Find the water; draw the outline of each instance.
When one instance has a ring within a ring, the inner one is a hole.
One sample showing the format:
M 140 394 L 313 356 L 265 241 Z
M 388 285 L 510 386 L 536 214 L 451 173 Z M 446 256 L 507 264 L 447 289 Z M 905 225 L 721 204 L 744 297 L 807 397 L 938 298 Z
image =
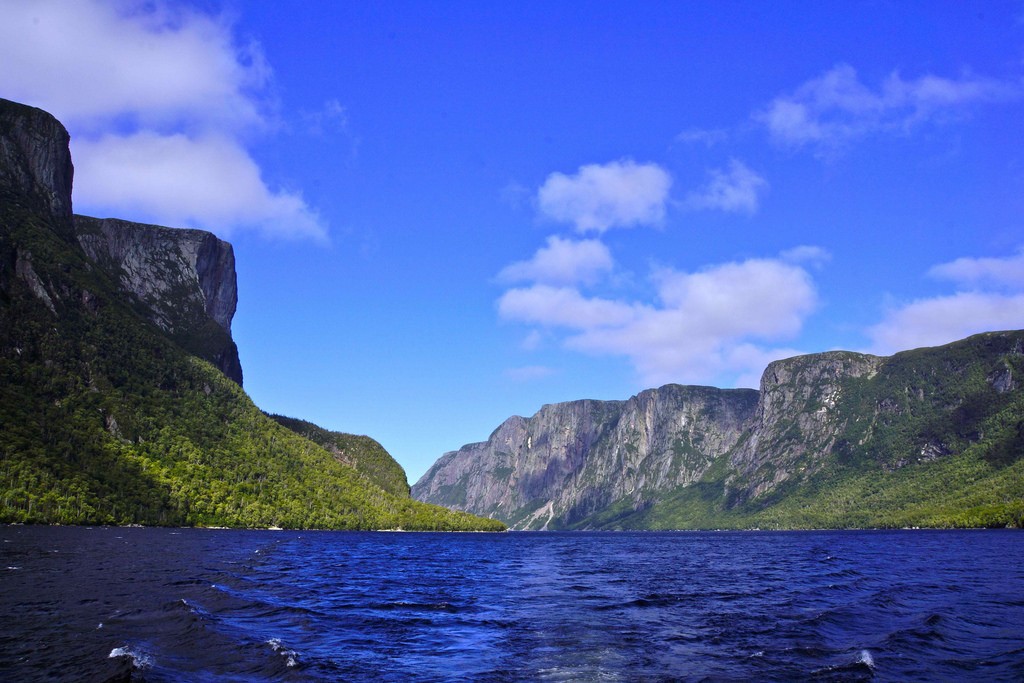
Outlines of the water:
M 426 534 L 93 528 L 0 527 L 0 680 L 171 681 L 340 681 L 985 680 L 1024 680 L 1024 532 L 1002 532 L 580 533 Z

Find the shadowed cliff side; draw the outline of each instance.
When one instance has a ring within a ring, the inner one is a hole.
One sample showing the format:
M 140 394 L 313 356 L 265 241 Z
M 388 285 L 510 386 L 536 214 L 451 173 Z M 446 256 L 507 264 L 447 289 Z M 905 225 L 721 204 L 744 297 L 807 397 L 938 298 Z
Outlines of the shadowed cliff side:
M 503 530 L 501 523 L 429 505 L 386 491 L 370 477 L 316 443 L 277 424 L 255 406 L 239 385 L 208 361 L 226 348 L 238 362 L 228 331 L 235 304 L 234 264 L 230 247 L 210 234 L 71 216 L 72 169 L 65 128 L 45 111 L 0 99 L 0 522 L 83 524 L 143 524 L 346 529 Z
M 187 351 L 212 363 L 238 384 L 242 385 L 242 371 L 236 346 L 231 336 L 231 322 L 237 306 L 237 290 L 234 254 L 230 244 L 205 231 L 169 228 L 114 219 L 100 219 L 74 215 L 75 236 L 86 254 L 117 281 L 138 305 L 141 312 Z

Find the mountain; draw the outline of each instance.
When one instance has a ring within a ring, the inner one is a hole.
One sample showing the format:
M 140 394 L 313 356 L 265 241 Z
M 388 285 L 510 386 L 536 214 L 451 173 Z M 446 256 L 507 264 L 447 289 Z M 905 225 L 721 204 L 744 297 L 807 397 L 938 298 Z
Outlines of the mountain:
M 230 244 L 205 231 L 168 228 L 113 219 L 99 219 L 75 215 L 73 221 L 77 241 L 91 261 L 105 271 L 118 285 L 137 311 L 157 326 L 186 351 L 212 363 L 238 384 L 242 385 L 242 370 L 230 327 L 237 305 L 237 291 L 234 255 Z
M 367 436 L 350 434 L 327 430 L 307 421 L 278 415 L 270 415 L 271 419 L 290 430 L 319 445 L 341 462 L 352 467 L 382 489 L 399 498 L 410 498 L 410 487 L 404 470 L 377 441 Z
M 327 448 L 279 424 L 257 408 L 241 388 L 242 373 L 229 327 L 237 299 L 232 248 L 209 233 L 74 216 L 71 201 L 73 174 L 66 129 L 45 111 L 0 99 L 0 522 L 198 525 L 309 528 L 502 529 L 500 523 L 414 501 L 392 479 L 400 468 L 383 449 L 375 450 L 355 436 L 351 446 Z
M 1024 526 L 1024 331 L 985 333 L 943 347 L 920 349 L 883 357 L 847 352 L 814 354 L 774 362 L 765 369 L 759 392 L 670 385 L 641 393 L 627 401 L 579 401 L 545 406 L 531 418 L 512 417 L 487 439 L 446 454 L 411 488 L 414 498 L 496 517 L 516 528 L 587 529 L 886 527 L 897 526 Z

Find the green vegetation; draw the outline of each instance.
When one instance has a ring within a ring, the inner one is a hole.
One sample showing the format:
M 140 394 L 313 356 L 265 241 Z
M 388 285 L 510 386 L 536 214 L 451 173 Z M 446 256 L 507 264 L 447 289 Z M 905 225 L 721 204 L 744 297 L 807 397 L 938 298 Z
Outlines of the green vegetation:
M 576 527 L 671 529 L 731 529 L 894 528 L 917 527 L 951 528 L 1004 527 L 1024 528 L 1024 460 L 1006 468 L 995 468 L 974 454 L 966 453 L 894 472 L 842 470 L 823 472 L 802 486 L 796 487 L 768 502 L 728 507 L 725 487 L 721 481 L 705 480 L 650 499 L 644 506 L 625 500 L 582 523 Z
M 667 492 L 651 491 L 639 493 L 577 523 L 575 528 L 705 529 L 712 528 L 798 528 L 1005 527 L 1024 528 L 1024 393 L 1016 384 L 1024 375 L 1024 332 L 982 334 L 944 347 L 906 351 L 886 360 L 874 376 L 844 379 L 835 410 L 839 427 L 834 446 L 806 454 L 792 464 L 785 481 L 760 496 L 746 497 L 752 481 L 771 481 L 776 467 L 770 459 L 761 469 L 741 479 L 730 467 L 730 453 L 717 459 L 699 482 Z M 777 424 L 781 445 L 807 438 L 794 423 Z
M 0 522 L 83 524 L 198 525 L 240 527 L 442 530 L 504 530 L 502 523 L 410 500 L 402 469 L 373 440 L 308 429 L 310 439 L 295 433 L 259 411 L 239 386 L 209 363 L 190 354 L 141 315 L 104 270 L 88 260 L 73 238 L 69 216 L 53 216 L 47 209 L 45 190 L 30 191 L 0 182 Z M 353 455 L 354 466 L 334 452 Z
M 278 415 L 268 415 L 277 423 L 317 444 L 333 455 L 339 462 L 353 467 L 375 484 L 392 495 L 402 498 L 409 498 L 409 488 L 405 471 L 378 442 L 367 436 L 355 435 L 327 430 L 307 421 Z

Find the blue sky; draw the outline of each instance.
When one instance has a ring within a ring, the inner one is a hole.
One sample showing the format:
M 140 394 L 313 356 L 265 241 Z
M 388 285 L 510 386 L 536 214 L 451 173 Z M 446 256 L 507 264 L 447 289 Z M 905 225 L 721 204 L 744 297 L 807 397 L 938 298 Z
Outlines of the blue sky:
M 233 325 L 249 393 L 261 408 L 376 438 L 403 464 L 413 482 L 441 453 L 481 439 L 511 414 L 530 415 L 545 403 L 583 398 L 624 399 L 642 389 L 670 382 L 754 387 L 770 359 L 839 348 L 882 353 L 948 342 L 982 330 L 1024 328 L 1024 2 L 395 2 L 0 2 L 0 96 L 45 108 L 63 121 L 72 133 L 76 212 L 209 230 L 235 244 L 241 301 Z

